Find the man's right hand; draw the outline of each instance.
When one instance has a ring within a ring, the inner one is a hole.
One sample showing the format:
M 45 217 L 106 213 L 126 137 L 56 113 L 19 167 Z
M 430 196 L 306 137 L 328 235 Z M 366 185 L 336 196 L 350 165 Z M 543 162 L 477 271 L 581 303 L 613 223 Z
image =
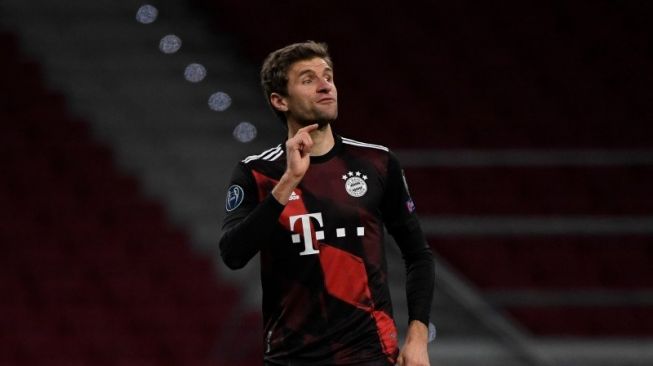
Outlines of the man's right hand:
M 310 153 L 313 146 L 313 141 L 310 135 L 310 133 L 318 128 L 318 124 L 312 124 L 298 130 L 294 136 L 286 141 L 287 165 L 286 173 L 293 179 L 301 180 L 308 169 L 310 165 Z
M 295 135 L 286 141 L 287 166 L 286 171 L 272 191 L 273 196 L 277 199 L 277 201 L 284 205 L 288 203 L 289 197 L 293 190 L 301 181 L 310 165 L 310 153 L 313 146 L 313 142 L 310 133 L 318 128 L 318 124 L 314 124 L 302 128 L 297 131 Z

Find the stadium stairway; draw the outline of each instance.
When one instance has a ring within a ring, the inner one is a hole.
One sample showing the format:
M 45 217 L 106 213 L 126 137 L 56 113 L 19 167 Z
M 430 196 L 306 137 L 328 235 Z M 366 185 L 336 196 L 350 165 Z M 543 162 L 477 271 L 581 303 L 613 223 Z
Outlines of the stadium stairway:
M 186 230 L 196 251 L 215 259 L 218 228 L 222 215 L 225 187 L 235 161 L 277 143 L 281 136 L 277 122 L 260 99 L 256 66 L 240 59 L 242 44 L 233 42 L 230 33 L 216 33 L 196 10 L 189 10 L 182 2 L 158 1 L 159 19 L 152 24 L 141 24 L 134 20 L 140 1 L 98 2 L 70 1 L 63 3 L 43 1 L 26 2 L 9 0 L 2 3 L 1 23 L 17 34 L 24 49 L 43 66 L 43 75 L 49 87 L 62 91 L 73 115 L 83 117 L 93 137 L 111 147 L 111 156 L 121 170 L 136 177 L 149 201 L 162 203 L 165 208 L 153 211 Z M 462 284 L 438 287 L 433 312 L 440 336 L 439 342 L 432 345 L 433 363 L 452 365 L 477 365 L 481 359 L 485 365 L 528 365 L 514 336 L 495 329 L 511 327 L 486 305 L 485 312 L 495 317 L 494 321 L 481 320 L 471 307 L 483 307 L 484 303 L 472 293 L 460 294 Z M 226 272 L 217 264 L 221 279 L 238 285 L 243 294 L 240 303 L 219 320 L 220 333 L 216 351 L 223 362 L 245 365 L 258 359 L 260 352 L 260 317 L 258 313 L 258 278 L 256 264 L 241 272 Z M 65 302 L 66 316 L 57 323 L 65 327 L 79 327 L 82 336 L 89 327 L 113 323 L 111 315 L 93 309 L 68 307 Z M 131 279 L 158 273 L 143 266 L 134 276 L 108 281 L 106 287 L 129 286 L 128 296 L 135 296 L 137 301 L 150 302 L 151 289 L 141 281 Z M 403 269 L 398 261 L 399 255 L 390 245 L 394 295 L 399 324 L 403 330 L 407 319 L 401 279 Z M 145 355 L 169 350 L 178 343 L 192 351 L 192 335 L 185 331 L 176 339 L 166 338 L 166 344 L 134 343 L 130 347 L 142 349 Z M 242 120 L 256 124 L 258 136 L 251 144 L 241 144 L 232 137 L 234 128 Z M 200 83 L 190 83 L 183 79 L 184 66 L 197 61 L 208 69 L 208 77 Z M 211 111 L 207 105 L 208 96 L 217 91 L 230 93 L 233 105 L 224 112 Z M 149 329 L 173 313 L 169 308 L 149 311 L 144 324 L 134 321 L 135 332 Z M 164 54 L 157 49 L 161 37 L 172 32 L 183 40 L 181 50 L 174 54 Z M 106 245 L 101 250 L 108 261 L 102 265 L 120 264 L 126 254 L 120 246 Z M 94 332 L 87 340 L 92 351 L 113 333 Z M 32 344 L 43 344 L 45 355 L 65 345 L 47 343 L 48 338 L 36 337 Z M 28 69 L 14 75 L 17 84 L 28 84 L 35 71 Z M 64 263 L 54 249 L 44 253 L 46 263 L 55 266 Z M 32 315 L 15 307 L 10 315 L 24 320 Z M 75 293 L 75 273 L 60 281 L 71 285 L 68 293 Z M 178 260 L 175 256 L 164 250 L 162 263 Z M 96 362 L 112 349 L 94 352 Z M 134 364 L 157 363 L 141 356 Z M 133 260 L 148 261 L 148 253 L 142 253 Z M 197 266 L 184 260 L 178 269 Z M 109 244 L 123 239 L 107 234 Z M 43 98 L 34 95 L 34 103 L 44 103 Z M 57 292 L 47 287 L 46 298 Z M 114 360 L 128 364 L 130 358 Z M 128 216 L 136 223 L 143 218 Z M 89 154 L 84 149 L 74 156 Z M 85 157 L 95 162 L 96 154 Z M 133 314 L 135 320 L 144 314 Z M 68 202 L 63 195 L 58 201 Z M 447 270 L 439 266 L 439 273 Z

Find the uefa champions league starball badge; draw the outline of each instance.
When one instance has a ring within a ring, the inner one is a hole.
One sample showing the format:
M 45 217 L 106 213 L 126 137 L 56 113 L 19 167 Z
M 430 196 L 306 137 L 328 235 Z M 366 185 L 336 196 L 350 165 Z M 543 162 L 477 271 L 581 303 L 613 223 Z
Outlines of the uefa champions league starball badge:
M 342 178 L 345 182 L 345 188 L 348 194 L 353 197 L 362 197 L 367 191 L 367 185 L 365 181 L 369 178 L 366 175 L 362 174 L 358 171 L 354 172 L 349 171 L 348 173 L 343 175 Z

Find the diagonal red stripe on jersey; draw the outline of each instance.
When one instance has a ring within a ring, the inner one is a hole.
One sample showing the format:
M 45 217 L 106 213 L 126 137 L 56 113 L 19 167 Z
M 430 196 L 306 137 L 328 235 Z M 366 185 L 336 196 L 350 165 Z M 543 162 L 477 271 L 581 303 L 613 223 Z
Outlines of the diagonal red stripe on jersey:
M 328 292 L 333 296 L 359 308 L 365 311 L 371 312 L 373 308 L 373 304 L 370 291 L 368 286 L 367 275 L 364 264 L 362 259 L 348 252 L 329 245 L 322 244 L 319 246 L 320 254 L 320 260 L 324 275 L 325 283 Z
M 301 233 L 301 230 L 291 230 L 289 223 L 289 216 L 307 214 L 308 212 L 303 201 L 303 192 L 298 186 L 293 190 L 299 199 L 293 201 L 289 201 L 283 211 L 279 218 L 279 223 L 289 231 L 297 233 Z M 253 175 L 257 183 L 257 186 L 259 190 L 259 201 L 264 200 L 267 196 L 278 183 L 278 181 L 263 174 L 256 171 L 252 170 Z M 312 240 L 315 240 L 315 231 L 311 223 Z
M 396 326 L 392 318 L 383 311 L 373 311 L 373 315 L 377 326 L 377 331 L 384 351 L 390 362 L 394 363 L 396 360 L 394 359 L 398 346 Z
M 258 189 L 259 198 L 259 202 L 264 200 L 278 182 L 278 180 L 273 179 L 265 175 L 254 170 L 252 170 L 252 173 L 257 185 Z

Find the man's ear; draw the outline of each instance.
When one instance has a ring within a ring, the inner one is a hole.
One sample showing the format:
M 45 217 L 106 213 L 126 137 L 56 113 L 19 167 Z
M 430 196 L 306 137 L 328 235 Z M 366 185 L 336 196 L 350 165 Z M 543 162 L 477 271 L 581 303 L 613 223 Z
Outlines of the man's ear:
M 273 107 L 277 110 L 282 112 L 286 112 L 288 111 L 288 107 L 286 99 L 284 97 L 277 93 L 272 93 L 270 96 L 270 102 Z

